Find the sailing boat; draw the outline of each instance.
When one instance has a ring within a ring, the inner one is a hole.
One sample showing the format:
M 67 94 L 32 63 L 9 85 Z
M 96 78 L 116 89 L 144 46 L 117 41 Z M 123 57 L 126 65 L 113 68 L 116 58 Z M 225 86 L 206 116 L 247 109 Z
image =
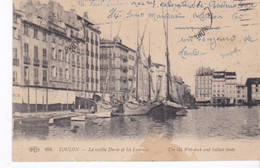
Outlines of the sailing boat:
M 170 65 L 169 55 L 168 38 L 168 18 L 166 24 L 164 19 L 163 18 L 163 22 L 165 37 L 166 47 L 166 51 L 165 56 L 166 54 L 166 59 L 167 65 L 166 63 L 167 69 L 167 76 L 166 74 L 167 82 L 167 91 L 165 99 L 158 104 L 149 111 L 149 114 L 154 116 L 166 118 L 178 116 L 186 115 L 187 112 L 185 111 L 183 106 L 180 104 L 174 101 L 170 94 L 170 84 L 171 80 Z M 162 11 L 163 13 L 163 10 Z
M 139 23 L 138 21 L 137 43 L 137 50 L 136 54 L 137 58 L 135 63 L 136 71 L 135 69 L 136 75 L 136 93 L 135 98 L 131 97 L 133 99 L 129 99 L 128 97 L 128 100 L 124 102 L 121 102 L 121 108 L 116 109 L 118 110 L 113 111 L 112 115 L 117 116 L 123 115 L 121 116 L 128 115 L 146 115 L 151 110 L 154 105 L 150 100 L 150 93 L 149 96 L 149 101 L 143 101 L 139 99 L 139 95 L 138 91 L 139 85 L 138 83 L 139 79 L 139 63 L 141 46 L 142 46 L 145 33 L 147 25 L 147 21 L 146 23 L 143 34 L 142 35 L 140 45 L 139 42 Z M 150 73 L 149 76 L 149 94 L 150 92 L 150 81 L 151 83 L 150 77 Z M 132 93 L 132 85 L 130 90 L 130 93 Z M 149 70 L 150 66 L 148 64 L 148 72 Z

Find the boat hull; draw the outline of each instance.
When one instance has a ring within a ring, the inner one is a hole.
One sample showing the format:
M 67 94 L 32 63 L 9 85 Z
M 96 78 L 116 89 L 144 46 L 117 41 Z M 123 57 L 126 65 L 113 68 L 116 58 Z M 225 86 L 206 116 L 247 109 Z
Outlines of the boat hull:
M 111 114 L 114 116 L 123 116 L 140 115 L 147 115 L 150 110 L 156 105 L 154 104 L 139 104 L 127 103 L 123 103 L 121 107 L 120 106 L 120 110 L 116 111 L 115 111 Z
M 149 115 L 153 116 L 155 118 L 173 118 L 179 115 L 179 111 L 184 110 L 185 109 L 178 107 L 176 107 L 162 103 L 160 103 L 160 104 L 154 107 L 149 111 Z

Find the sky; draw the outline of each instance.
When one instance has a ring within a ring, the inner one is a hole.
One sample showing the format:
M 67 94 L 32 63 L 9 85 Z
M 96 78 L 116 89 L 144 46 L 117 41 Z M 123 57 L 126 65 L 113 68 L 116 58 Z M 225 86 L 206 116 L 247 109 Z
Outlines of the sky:
M 145 25 L 147 25 L 144 37 L 143 48 L 146 55 L 149 53 L 149 36 L 150 38 L 150 52 L 152 57 L 152 61 L 157 63 L 166 64 L 165 54 L 166 48 L 163 21 L 159 16 L 168 12 L 171 16 L 168 20 L 168 27 L 169 49 L 171 68 L 171 74 L 181 76 L 184 82 L 191 86 L 192 93 L 194 93 L 195 81 L 195 74 L 197 69 L 202 66 L 206 67 L 210 67 L 216 70 L 236 71 L 237 75 L 237 83 L 244 83 L 248 77 L 260 77 L 260 55 L 258 49 L 260 45 L 259 40 L 259 18 L 260 9 L 258 0 L 250 0 L 254 4 L 248 5 L 239 5 L 240 1 L 228 1 L 216 0 L 215 3 L 208 0 L 202 2 L 197 0 L 192 1 L 184 0 L 167 1 L 147 0 L 109 0 L 80 0 L 55 0 L 63 6 L 65 10 L 76 9 L 77 13 L 81 15 L 85 12 L 88 12 L 89 19 L 99 26 L 101 32 L 101 38 L 105 38 L 110 39 L 112 31 L 112 37 L 118 34 L 124 44 L 136 50 L 138 26 L 139 28 L 139 37 L 141 37 L 144 31 Z M 199 38 L 193 36 L 199 33 L 203 36 Z M 41 0 L 42 3 L 48 3 L 49 0 Z M 168 3 L 170 7 L 161 7 Z M 138 20 L 136 16 L 140 16 Z M 112 11 L 115 11 L 112 16 Z

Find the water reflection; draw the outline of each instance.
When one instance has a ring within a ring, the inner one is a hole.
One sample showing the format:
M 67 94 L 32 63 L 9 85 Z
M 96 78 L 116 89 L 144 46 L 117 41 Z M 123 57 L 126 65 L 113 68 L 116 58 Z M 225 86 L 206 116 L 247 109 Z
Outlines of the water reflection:
M 132 116 L 105 118 L 88 119 L 84 122 L 72 122 L 66 126 L 56 126 L 58 125 L 49 126 L 48 129 L 37 127 L 17 129 L 14 130 L 14 138 L 27 138 L 36 137 L 42 139 L 55 139 L 59 138 L 64 139 L 103 139 L 118 138 L 122 139 L 141 138 L 149 136 L 164 136 L 170 138 L 194 138 L 201 139 L 205 138 L 222 139 L 259 139 L 260 135 L 260 106 L 253 107 L 202 107 L 199 109 L 189 110 L 188 115 L 183 117 L 177 117 L 168 115 L 167 118 L 155 116 Z

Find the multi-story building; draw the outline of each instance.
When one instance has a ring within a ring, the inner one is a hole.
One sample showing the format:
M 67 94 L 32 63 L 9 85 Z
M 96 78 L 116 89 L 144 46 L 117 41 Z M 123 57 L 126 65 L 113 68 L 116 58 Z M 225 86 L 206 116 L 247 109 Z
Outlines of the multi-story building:
M 236 81 L 236 73 L 234 72 L 225 72 L 225 91 L 226 103 L 228 104 L 232 104 L 236 103 L 236 97 L 237 99 L 236 92 L 237 88 L 235 87 L 237 86 Z
M 222 105 L 239 104 L 243 104 L 247 102 L 247 95 L 246 86 L 241 84 L 236 84 L 237 77 L 236 76 L 236 72 L 219 71 L 215 71 L 209 68 L 206 68 L 200 67 L 196 74 L 195 92 L 195 96 L 196 102 L 200 103 L 204 102 L 205 103 L 207 102 L 212 104 L 219 105 L 224 104 Z
M 102 75 L 100 77 L 101 87 L 101 91 L 107 93 L 109 93 L 121 100 L 125 99 L 125 96 L 130 92 L 134 93 L 135 83 L 130 83 L 136 81 L 134 78 L 136 54 L 135 50 L 132 49 L 123 44 L 121 39 L 117 38 L 118 39 L 114 38 L 114 40 L 101 39 L 100 44 L 101 55 L 100 70 Z M 130 89 L 129 85 L 131 85 Z
M 212 82 L 212 103 L 214 104 L 218 104 L 223 102 L 223 104 L 226 98 L 225 95 L 225 71 L 216 71 L 213 73 Z
M 156 63 L 152 63 L 151 66 L 150 70 L 151 74 L 151 99 L 154 100 L 161 100 L 165 98 L 166 96 L 167 87 L 166 84 L 167 84 L 166 80 L 167 80 L 166 76 L 165 65 L 160 64 Z
M 22 10 L 14 9 L 13 14 L 14 19 L 13 28 L 13 49 L 14 53 L 13 66 L 13 77 L 14 99 L 14 103 L 25 103 L 29 105 L 35 104 L 35 108 L 31 106 L 31 111 L 37 110 L 37 104 L 46 105 L 43 109 L 58 110 L 68 109 L 68 104 L 72 104 L 76 96 L 84 97 L 92 97 L 93 93 L 100 91 L 99 70 L 100 59 L 99 55 L 99 40 L 100 32 L 88 18 L 86 13 L 82 16 L 77 15 L 75 10 L 68 11 L 64 11 L 63 7 L 58 3 L 51 0 L 46 4 L 39 3 L 41 2 L 28 0 L 27 2 L 19 4 Z M 59 107 L 53 106 L 54 104 L 60 104 Z
M 212 82 L 213 74 L 214 70 L 210 68 L 201 67 L 197 70 L 195 78 L 195 98 L 197 102 L 202 102 L 200 103 L 207 102 L 211 102 L 212 94 Z
M 247 103 L 247 86 L 242 84 L 237 84 L 236 87 L 236 104 L 242 104 L 240 105 Z
M 247 89 L 248 93 L 247 91 L 248 101 L 250 103 L 254 103 L 252 104 L 256 103 L 259 104 L 260 102 L 260 78 L 248 78 L 246 82 Z

